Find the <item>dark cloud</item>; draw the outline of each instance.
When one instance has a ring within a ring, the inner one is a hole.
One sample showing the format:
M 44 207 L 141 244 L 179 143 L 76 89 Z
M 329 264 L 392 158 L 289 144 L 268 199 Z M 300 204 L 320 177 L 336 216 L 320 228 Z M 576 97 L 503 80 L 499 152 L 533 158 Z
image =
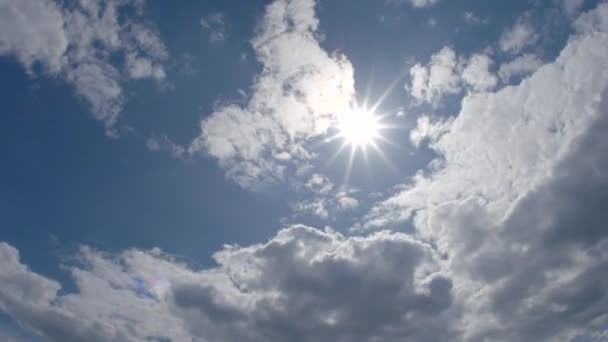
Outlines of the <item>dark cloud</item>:
M 239 288 L 247 303 L 231 298 L 224 298 L 226 291 L 201 284 L 186 284 L 174 289 L 175 304 L 187 311 L 187 319 L 192 326 L 200 326 L 202 321 L 209 324 L 201 333 L 225 341 L 247 340 L 252 341 L 366 341 L 409 338 L 419 341 L 441 341 L 453 334 L 443 314 L 451 303 L 452 281 L 437 272 L 435 262 L 429 247 L 402 234 L 382 232 L 365 238 L 346 238 L 337 233 L 325 232 L 302 226 L 294 226 L 281 232 L 267 244 L 246 248 L 229 249 L 217 255 L 223 269 L 229 270 L 235 286 Z M 192 316 L 193 308 L 197 314 Z

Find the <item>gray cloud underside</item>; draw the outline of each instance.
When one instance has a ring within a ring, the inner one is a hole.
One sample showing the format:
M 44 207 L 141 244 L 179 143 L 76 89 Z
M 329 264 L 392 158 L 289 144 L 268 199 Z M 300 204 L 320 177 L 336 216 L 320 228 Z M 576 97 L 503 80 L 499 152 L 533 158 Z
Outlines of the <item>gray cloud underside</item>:
M 82 265 L 70 269 L 80 292 L 58 296 L 59 284 L 32 272 L 20 262 L 17 251 L 7 244 L 0 245 L 0 261 L 5 271 L 0 277 L 4 285 L 0 290 L 0 307 L 24 327 L 55 341 L 136 341 L 148 338 L 169 338 L 175 341 L 321 341 L 386 340 L 408 337 L 418 341 L 448 340 L 454 333 L 444 313 L 451 303 L 452 282 L 440 273 L 436 257 L 429 246 L 401 233 L 381 232 L 365 237 L 348 238 L 331 231 L 323 231 L 302 226 L 294 226 L 281 231 L 268 243 L 246 247 L 230 246 L 215 255 L 219 267 L 200 271 L 195 271 L 158 252 L 127 251 L 115 258 L 84 248 L 79 255 Z M 135 280 L 143 274 L 160 281 L 151 281 L 149 292 L 142 293 Z M 166 281 L 169 287 L 159 286 L 161 280 Z

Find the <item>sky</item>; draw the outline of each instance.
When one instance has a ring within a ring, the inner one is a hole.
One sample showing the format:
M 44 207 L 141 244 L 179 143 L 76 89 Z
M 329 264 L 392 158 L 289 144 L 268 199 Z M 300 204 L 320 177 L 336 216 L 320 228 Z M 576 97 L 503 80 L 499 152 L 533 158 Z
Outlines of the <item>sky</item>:
M 0 0 L 0 341 L 459 341 L 463 342 L 534 341 L 608 342 L 608 117 L 608 2 L 604 0 L 250 0 L 169 1 L 153 0 Z

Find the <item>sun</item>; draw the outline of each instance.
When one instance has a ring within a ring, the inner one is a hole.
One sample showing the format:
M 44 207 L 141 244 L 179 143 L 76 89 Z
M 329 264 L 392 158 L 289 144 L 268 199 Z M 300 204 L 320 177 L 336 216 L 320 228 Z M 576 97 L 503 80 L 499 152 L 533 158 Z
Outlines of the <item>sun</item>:
M 375 139 L 379 137 L 379 129 L 380 131 L 379 119 L 372 111 L 364 108 L 355 107 L 350 110 L 345 112 L 338 117 L 337 127 L 339 131 L 339 136 L 343 138 L 345 142 L 354 147 L 365 147 L 374 143 Z
M 368 163 L 369 152 L 372 151 L 391 169 L 395 169 L 392 163 L 382 150 L 382 145 L 387 144 L 392 144 L 390 140 L 384 136 L 387 129 L 396 127 L 387 122 L 387 117 L 390 112 L 379 114 L 376 111 L 381 101 L 370 107 L 366 106 L 367 102 L 366 100 L 362 106 L 355 102 L 349 106 L 349 109 L 337 115 L 332 125 L 332 134 L 323 140 L 326 144 L 336 140 L 341 140 L 342 143 L 338 145 L 336 150 L 330 157 L 326 159 L 326 165 L 332 164 L 340 155 L 349 150 L 344 179 L 345 184 L 349 181 L 350 175 L 355 161 L 361 157 L 364 162 Z

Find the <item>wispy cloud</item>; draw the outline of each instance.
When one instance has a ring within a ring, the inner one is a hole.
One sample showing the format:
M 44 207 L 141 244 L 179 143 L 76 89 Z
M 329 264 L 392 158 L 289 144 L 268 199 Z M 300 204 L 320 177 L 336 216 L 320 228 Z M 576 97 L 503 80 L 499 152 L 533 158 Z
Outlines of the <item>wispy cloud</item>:
M 223 14 L 219 12 L 216 12 L 203 17 L 200 19 L 200 23 L 203 29 L 208 35 L 208 41 L 214 44 L 220 43 L 226 40 L 227 36 L 225 18 Z
M 147 78 L 164 79 L 165 73 L 162 63 L 168 59 L 168 53 L 158 34 L 153 29 L 139 21 L 136 17 L 124 18 L 119 13 L 129 8 L 138 10 L 142 5 L 140 1 L 117 1 L 109 0 L 79 1 L 70 6 L 63 7 L 55 2 L 48 0 L 6 0 L 3 5 L 0 23 L 0 54 L 14 56 L 30 73 L 34 73 L 35 65 L 41 65 L 46 73 L 60 77 L 73 86 L 78 94 L 88 102 L 95 118 L 103 122 L 109 135 L 117 134 L 115 125 L 123 106 L 124 100 L 121 82 L 124 76 L 135 79 Z M 124 73 L 110 61 L 111 54 L 121 53 L 125 58 Z

